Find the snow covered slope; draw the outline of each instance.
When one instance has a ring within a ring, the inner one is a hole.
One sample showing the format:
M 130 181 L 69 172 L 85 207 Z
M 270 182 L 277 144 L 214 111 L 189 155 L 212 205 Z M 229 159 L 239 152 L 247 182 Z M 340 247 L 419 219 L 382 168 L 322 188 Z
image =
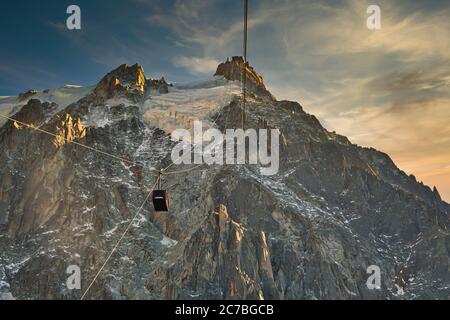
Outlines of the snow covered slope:
M 8 115 L 16 104 L 17 104 L 16 97 L 0 97 L 0 113 L 3 114 Z M 0 125 L 5 121 L 2 119 L 0 119 Z
M 235 96 L 240 94 L 240 86 L 239 82 L 233 81 L 226 81 L 222 76 L 217 76 L 209 80 L 195 82 L 187 84 L 176 84 L 169 88 L 169 94 L 156 95 L 151 97 L 145 101 L 143 107 L 144 117 L 152 124 L 160 128 L 169 133 L 176 129 L 183 128 L 188 129 L 192 128 L 194 121 L 199 120 L 205 121 L 204 126 L 214 123 L 214 115 L 216 111 L 229 104 Z
M 17 96 L 4 97 L 0 97 L 0 112 L 1 114 L 10 116 L 18 111 L 32 99 L 37 99 L 43 102 L 52 102 L 57 104 L 58 108 L 54 112 L 56 113 L 65 109 L 69 105 L 79 100 L 87 95 L 93 90 L 94 86 L 83 87 L 75 85 L 66 85 L 60 88 L 45 90 L 41 90 L 25 99 L 21 99 Z M 4 123 L 6 119 L 0 118 L 0 126 Z
M 211 117 L 216 111 L 229 104 L 235 96 L 240 94 L 240 83 L 236 81 L 228 81 L 221 76 L 216 76 L 210 79 L 182 84 L 175 84 L 169 88 L 169 94 L 156 94 L 147 98 L 141 106 L 144 117 L 149 123 L 170 133 L 177 128 L 192 128 L 194 120 L 205 120 L 205 125 L 212 124 Z M 17 112 L 32 99 L 37 99 L 43 102 L 55 102 L 59 107 L 53 112 L 56 114 L 71 104 L 78 101 L 92 92 L 96 86 L 83 87 L 74 85 L 67 85 L 60 88 L 40 91 L 22 100 L 18 96 L 0 97 L 0 114 L 11 116 Z M 107 110 L 92 110 L 96 112 L 84 124 L 102 127 L 110 122 L 106 116 Z M 136 105 L 136 103 L 123 98 L 110 99 L 105 102 L 106 106 L 123 105 Z M 0 126 L 4 123 L 5 119 L 0 119 Z

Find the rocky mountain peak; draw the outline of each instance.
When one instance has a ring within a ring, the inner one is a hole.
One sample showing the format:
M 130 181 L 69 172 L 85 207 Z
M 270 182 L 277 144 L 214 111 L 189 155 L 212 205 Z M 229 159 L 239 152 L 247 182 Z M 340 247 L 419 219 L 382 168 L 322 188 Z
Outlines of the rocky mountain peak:
M 437 188 L 436 187 L 435 185 L 433 188 L 433 192 L 439 201 L 440 201 L 442 200 L 439 192 Z
M 138 64 L 135 64 L 131 66 L 123 64 L 103 77 L 96 87 L 93 93 L 97 99 L 101 102 L 108 99 L 116 99 L 125 98 L 135 103 L 144 101 L 149 95 L 159 94 L 166 94 L 170 85 L 166 81 L 163 76 L 160 80 L 146 77 L 142 66 Z
M 17 98 L 18 101 L 24 101 L 33 96 L 37 94 L 37 90 L 33 89 L 31 89 L 19 94 Z
M 124 97 L 136 102 L 145 95 L 146 79 L 143 67 L 137 64 L 131 66 L 124 64 L 109 73 L 99 82 L 94 91 L 98 98 L 108 99 L 115 98 L 120 98 Z
M 244 58 L 241 56 L 233 56 L 231 59 L 227 58 L 226 62 L 220 64 L 217 69 L 215 76 L 224 76 L 227 80 L 236 81 L 242 81 L 243 72 L 245 67 L 246 73 L 247 87 L 252 93 L 259 94 L 270 94 L 266 88 L 264 82 L 263 78 L 257 73 L 253 67 L 248 64 L 248 61 L 244 63 Z

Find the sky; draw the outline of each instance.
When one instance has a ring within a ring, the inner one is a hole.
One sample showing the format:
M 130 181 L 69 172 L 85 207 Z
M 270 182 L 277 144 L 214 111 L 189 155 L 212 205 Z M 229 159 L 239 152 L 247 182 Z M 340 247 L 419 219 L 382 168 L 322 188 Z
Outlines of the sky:
M 249 62 L 263 77 L 269 90 L 280 100 L 298 101 L 308 113 L 315 114 L 326 128 L 347 136 L 353 143 L 378 149 L 389 154 L 400 168 L 431 187 L 436 186 L 445 200 L 450 201 L 450 1 L 446 0 L 333 0 L 249 0 Z M 116 0 L 31 1 L 17 0 L 3 3 L 0 12 L 0 96 L 14 95 L 31 88 L 52 88 L 67 84 L 92 85 L 114 68 L 123 63 L 143 65 L 147 75 L 155 78 L 163 76 L 171 82 L 183 82 L 211 77 L 220 61 L 242 52 L 242 0 Z M 76 3 L 81 9 L 81 30 L 67 30 L 66 25 L 66 7 Z M 381 30 L 368 30 L 366 7 L 376 3 L 381 9 Z

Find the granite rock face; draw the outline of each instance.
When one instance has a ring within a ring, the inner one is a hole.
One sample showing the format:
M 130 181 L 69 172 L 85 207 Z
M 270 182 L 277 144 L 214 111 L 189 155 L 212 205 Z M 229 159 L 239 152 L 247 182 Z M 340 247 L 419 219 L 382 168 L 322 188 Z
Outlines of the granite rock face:
M 125 64 L 120 66 L 105 76 L 99 83 L 93 92 L 97 97 L 102 99 L 121 98 L 121 97 L 129 99 L 135 102 L 140 101 L 144 95 L 146 87 L 146 80 L 143 68 L 137 64 L 130 66 Z
M 269 97 L 274 101 L 275 99 L 265 86 L 263 78 L 255 71 L 253 67 L 248 64 L 248 62 L 245 63 L 243 57 L 238 56 L 234 56 L 231 60 L 227 59 L 227 61 L 219 65 L 215 74 L 217 76 L 222 76 L 228 80 L 238 81 L 242 81 L 244 76 L 244 72 L 245 70 L 246 83 L 246 87 L 250 94 L 255 94 L 264 96 Z
M 247 127 L 278 129 L 281 134 L 279 173 L 273 176 L 262 176 L 257 166 L 203 166 L 192 171 L 192 166 L 178 166 L 180 173 L 165 176 L 164 183 L 170 194 L 171 208 L 169 213 L 155 213 L 146 198 L 155 181 L 157 169 L 170 165 L 170 153 L 174 144 L 166 133 L 143 119 L 139 104 L 149 93 L 165 94 L 171 90 L 164 80 L 148 80 L 141 66 L 120 67 L 103 78 L 92 93 L 55 114 L 56 105 L 31 99 L 13 118 L 54 134 L 49 135 L 10 121 L 0 127 L 0 292 L 0 298 L 35 299 L 79 299 L 131 220 L 142 207 L 122 243 L 87 295 L 87 299 L 448 299 L 450 294 L 449 251 L 449 205 L 441 200 L 438 192 L 420 183 L 397 168 L 387 154 L 352 144 L 347 138 L 325 130 L 315 117 L 306 113 L 298 103 L 274 100 L 255 71 L 249 67 L 250 98 L 247 102 Z M 237 96 L 215 119 L 218 130 L 239 127 L 241 99 Z M 229 80 L 240 80 L 240 59 L 234 59 L 218 67 L 218 74 Z M 66 284 L 70 264 L 81 268 L 82 290 L 69 290 Z M 367 289 L 367 267 L 375 265 L 381 269 L 381 289 Z M 122 161 L 74 145 L 71 140 L 119 157 Z

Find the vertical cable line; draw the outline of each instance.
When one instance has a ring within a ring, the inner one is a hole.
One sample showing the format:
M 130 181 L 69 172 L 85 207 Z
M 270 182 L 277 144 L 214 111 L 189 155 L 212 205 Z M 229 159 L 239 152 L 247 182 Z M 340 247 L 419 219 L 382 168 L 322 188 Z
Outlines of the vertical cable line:
M 244 64 L 242 74 L 242 86 L 243 104 L 241 118 L 242 125 L 242 129 L 245 130 L 245 126 L 246 106 L 246 87 L 247 79 L 246 75 L 247 71 L 247 53 L 248 31 L 248 0 L 244 0 L 244 25 L 243 48 L 243 56 Z

